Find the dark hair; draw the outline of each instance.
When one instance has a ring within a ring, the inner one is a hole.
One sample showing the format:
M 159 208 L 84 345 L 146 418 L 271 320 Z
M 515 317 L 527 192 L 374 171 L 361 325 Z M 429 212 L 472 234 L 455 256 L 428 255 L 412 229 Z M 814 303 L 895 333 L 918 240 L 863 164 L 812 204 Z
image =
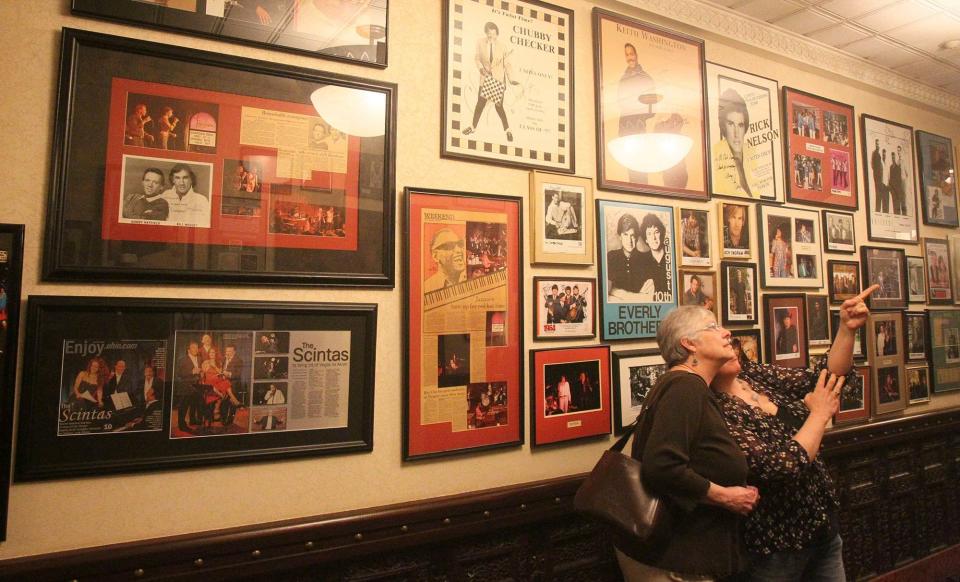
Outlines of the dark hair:
M 640 225 L 634 216 L 628 213 L 624 213 L 619 219 L 617 225 L 617 234 L 620 235 L 632 228 L 638 236 L 640 233 Z
M 690 278 L 691 284 L 694 280 L 700 282 L 702 285 L 702 282 L 698 275 L 695 274 Z
M 744 99 L 734 90 L 729 88 L 720 95 L 718 114 L 720 121 L 720 130 L 725 140 L 726 138 L 724 123 L 728 115 L 732 113 L 739 113 L 743 115 L 745 123 L 749 126 L 749 115 Z
M 162 183 L 164 183 L 165 177 L 163 172 L 161 169 L 154 167 L 149 167 L 144 171 L 141 179 L 145 179 L 146 175 L 149 173 L 154 173 L 160 176 Z
M 634 45 L 630 43 L 625 43 L 624 45 L 624 49 L 626 49 L 628 47 L 634 50 L 634 54 L 638 54 L 636 49 Z
M 484 32 L 486 33 L 492 30 L 496 31 L 498 36 L 499 36 L 499 29 L 497 25 L 493 22 L 487 22 L 484 26 Z
M 643 217 L 644 218 L 640 226 L 641 238 L 645 238 L 646 232 L 649 228 L 654 227 L 659 230 L 661 237 L 666 233 L 666 229 L 663 223 L 657 215 L 650 213 Z
M 178 163 L 171 168 L 169 175 L 169 178 L 172 184 L 174 180 L 173 176 L 177 173 L 185 170 L 189 173 L 191 180 L 191 187 L 198 185 L 196 175 L 193 170 L 189 165 L 182 163 Z

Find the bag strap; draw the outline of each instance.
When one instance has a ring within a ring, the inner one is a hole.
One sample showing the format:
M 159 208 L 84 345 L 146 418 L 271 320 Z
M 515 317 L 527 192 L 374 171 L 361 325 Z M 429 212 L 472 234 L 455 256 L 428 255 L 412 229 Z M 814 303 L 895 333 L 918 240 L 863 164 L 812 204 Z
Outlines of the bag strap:
M 645 417 L 644 413 L 653 408 L 665 390 L 661 387 L 659 390 L 655 390 L 649 399 L 643 405 L 636 419 L 629 425 L 623 435 L 608 449 L 612 451 L 622 452 L 630 438 L 640 430 L 641 422 Z

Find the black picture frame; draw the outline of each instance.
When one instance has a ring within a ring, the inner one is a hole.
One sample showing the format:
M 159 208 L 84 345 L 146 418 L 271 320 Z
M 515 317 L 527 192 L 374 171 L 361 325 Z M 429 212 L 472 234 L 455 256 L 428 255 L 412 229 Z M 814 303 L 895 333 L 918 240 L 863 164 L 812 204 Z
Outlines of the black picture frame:
M 904 324 L 906 333 L 904 339 L 905 359 L 909 362 L 922 362 L 929 363 L 930 359 L 929 328 L 929 319 L 926 311 L 908 311 L 904 313 Z M 921 340 L 918 344 L 915 340 L 917 337 Z
M 955 154 L 951 138 L 920 130 L 916 130 L 917 169 L 920 186 L 919 195 L 923 212 L 923 223 L 927 225 L 956 228 L 960 223 L 960 211 L 958 207 L 956 182 L 957 178 Z M 939 208 L 933 203 L 936 199 L 935 194 L 941 197 Z M 949 197 L 949 204 L 944 204 L 942 198 Z M 938 156 L 933 156 L 934 151 L 938 152 Z M 946 187 L 949 191 L 943 192 Z
M 0 224 L 0 301 L 0 314 L 4 319 L 0 320 L 0 541 L 6 540 L 8 515 L 9 489 L 11 482 L 10 465 L 13 451 L 12 451 L 19 329 L 25 226 L 20 224 Z
M 119 282 L 165 281 L 182 283 L 394 287 L 394 234 L 396 85 L 267 62 L 77 30 L 63 30 L 59 89 L 43 273 L 46 281 Z M 318 88 L 370 99 L 375 104 L 353 113 L 373 114 L 371 127 L 361 128 L 356 120 L 337 124 L 378 135 L 367 137 L 346 134 L 320 117 L 310 98 Z M 135 210 L 148 191 L 137 177 L 152 174 L 161 185 L 178 170 L 189 177 L 190 191 L 178 197 L 173 187 L 158 195 L 165 208 L 197 211 L 186 221 L 169 209 L 153 219 Z M 179 137 L 167 144 L 156 121 L 158 139 L 145 131 L 151 112 L 166 113 L 169 102 L 187 119 Z M 314 146 L 309 140 L 322 124 L 329 132 Z M 252 130 L 257 125 L 278 130 L 277 136 Z M 187 208 L 190 195 L 203 202 L 199 209 Z M 278 115 L 284 119 L 283 127 L 270 125 Z M 244 169 L 243 180 L 226 177 Z M 183 79 L 182 85 L 170 85 L 169 78 Z M 252 129 L 242 137 L 245 123 Z M 275 148 L 262 146 L 273 139 Z
M 906 259 L 905 249 L 895 248 L 864 246 L 861 249 L 861 265 L 862 271 L 861 288 L 866 289 L 875 283 L 879 283 L 883 286 L 867 298 L 867 304 L 870 309 L 906 309 L 909 303 L 908 298 Z M 898 270 L 897 281 L 888 280 L 887 276 L 883 277 L 882 284 L 879 278 L 881 272 L 876 263 L 880 260 L 886 261 L 887 265 L 883 272 L 889 272 L 894 266 Z M 899 290 L 895 289 L 897 285 Z
M 808 346 L 827 346 L 831 345 L 833 337 L 830 332 L 831 332 L 828 319 L 829 315 L 828 296 L 823 294 L 808 294 L 806 296 L 807 318 Z M 823 337 L 813 337 L 816 331 L 822 331 Z M 822 322 L 823 329 L 817 329 Z
M 861 327 L 855 333 L 855 340 L 853 357 L 855 361 L 865 361 L 868 354 L 865 327 Z M 830 325 L 832 337 L 836 337 L 841 323 L 839 310 L 831 310 L 830 315 Z
M 756 264 L 744 262 L 726 261 L 721 261 L 721 291 L 720 295 L 721 299 L 720 311 L 722 324 L 726 326 L 731 325 L 754 325 L 758 323 L 758 306 L 759 300 L 757 279 L 759 275 Z M 747 316 L 741 319 L 732 317 L 731 305 L 734 298 L 730 290 L 731 281 L 729 273 L 731 269 L 744 269 L 752 271 L 751 282 L 745 282 L 750 286 L 749 290 L 752 298 L 749 302 L 752 308 L 745 305 L 746 314 L 738 314 Z
M 807 368 L 809 364 L 810 350 L 808 343 L 808 337 L 805 293 L 768 293 L 763 296 L 763 305 L 764 319 L 767 330 L 765 337 L 766 343 L 765 350 L 768 363 L 795 368 Z M 779 341 L 777 330 L 778 315 L 787 316 L 796 320 L 793 327 L 796 331 L 797 351 L 782 353 L 777 349 Z M 795 354 L 795 356 L 782 358 L 778 356 Z
M 370 451 L 373 447 L 373 409 L 377 306 L 373 304 L 334 304 L 48 296 L 29 297 L 15 477 L 18 482 L 90 475 L 98 475 Z M 295 418 L 284 405 L 307 397 L 326 397 L 337 391 L 336 413 L 329 417 Z M 262 406 L 253 398 L 260 384 L 286 384 L 286 400 Z M 154 369 L 152 400 L 145 386 L 148 367 Z M 310 384 L 313 374 L 322 374 L 333 386 Z M 223 360 L 211 349 L 224 344 Z M 234 407 L 228 405 L 230 394 L 238 401 Z
M 296 6 L 283 7 L 277 3 L 267 12 L 270 23 L 262 23 L 245 3 L 230 6 L 222 16 L 208 14 L 203 8 L 209 9 L 209 3 L 197 3 L 195 12 L 166 6 L 160 2 L 140 2 L 129 0 L 71 0 L 72 14 L 146 26 L 167 31 L 173 31 L 226 41 L 301 54 L 353 64 L 379 68 L 387 67 L 389 0 L 375 1 L 376 6 L 365 6 L 352 16 L 366 22 L 346 22 L 336 21 L 323 23 L 340 28 L 337 32 L 356 31 L 357 38 L 367 36 L 368 44 L 339 44 L 315 50 L 307 48 L 309 43 L 322 41 L 323 37 L 294 29 L 302 16 L 296 10 Z M 253 4 L 259 9 L 263 2 Z M 378 41 L 381 33 L 383 41 Z
M 856 261 L 836 260 L 830 259 L 827 263 L 828 291 L 829 301 L 831 305 L 839 305 L 848 299 L 852 298 L 860 293 L 862 289 L 860 263 Z M 835 278 L 835 271 L 838 266 L 846 267 L 856 278 L 856 285 L 851 289 L 839 290 Z
M 856 254 L 856 242 L 855 219 L 852 213 L 824 209 L 822 212 L 822 228 L 823 250 L 828 253 L 849 254 Z M 829 223 L 829 219 L 830 215 L 841 216 L 850 221 L 851 235 L 851 244 L 834 242 Z
M 636 360 L 637 366 L 657 367 L 661 374 L 666 372 L 666 365 L 662 358 L 659 349 L 651 348 L 645 349 L 615 351 L 611 353 L 611 367 L 613 379 L 612 385 L 614 414 L 614 434 L 619 435 L 635 420 L 647 396 L 655 383 L 647 382 L 645 386 L 638 386 L 639 404 L 634 405 L 632 377 L 624 378 L 622 367 L 628 364 L 628 360 Z
M 918 214 L 914 177 L 916 173 L 914 151 L 913 127 L 867 114 L 861 114 L 861 137 L 864 190 L 864 206 L 866 210 L 868 241 L 885 242 L 904 244 L 915 244 L 919 243 Z M 908 170 L 905 174 L 910 183 L 904 183 L 902 178 L 905 173 L 901 171 L 902 207 L 903 212 L 897 212 L 896 190 L 891 179 L 878 193 L 875 173 L 879 170 L 872 168 L 877 160 L 881 160 L 881 176 L 887 144 L 891 149 L 891 165 L 896 152 L 892 151 L 893 145 L 898 145 L 901 149 L 900 168 L 904 163 L 903 158 L 907 158 Z M 884 236 L 877 231 L 884 228 L 896 236 Z M 893 212 L 883 212 L 887 217 L 878 217 L 883 207 L 891 208 Z M 876 150 L 881 139 L 883 139 L 882 153 Z M 907 146 L 907 155 L 903 155 L 903 145 Z M 912 221 L 909 217 L 910 208 L 913 212 Z M 877 208 L 878 202 L 881 208 Z

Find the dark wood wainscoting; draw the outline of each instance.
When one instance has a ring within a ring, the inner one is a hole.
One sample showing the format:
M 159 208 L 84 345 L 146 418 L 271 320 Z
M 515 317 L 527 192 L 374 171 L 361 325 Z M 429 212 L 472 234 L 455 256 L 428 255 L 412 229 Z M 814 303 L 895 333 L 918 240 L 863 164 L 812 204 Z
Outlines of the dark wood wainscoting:
M 31 557 L 0 562 L 0 580 L 172 580 L 373 581 L 520 580 L 601 582 L 619 580 L 619 573 L 605 532 L 572 513 L 572 497 L 583 476 L 576 476 L 379 508 Z M 912 570 L 938 574 L 932 580 L 958 575 L 936 557 L 957 554 L 946 550 L 960 542 L 960 409 L 837 429 L 827 436 L 825 456 L 839 490 L 843 507 L 841 521 L 847 570 L 851 580 L 869 579 L 894 570 L 908 580 Z

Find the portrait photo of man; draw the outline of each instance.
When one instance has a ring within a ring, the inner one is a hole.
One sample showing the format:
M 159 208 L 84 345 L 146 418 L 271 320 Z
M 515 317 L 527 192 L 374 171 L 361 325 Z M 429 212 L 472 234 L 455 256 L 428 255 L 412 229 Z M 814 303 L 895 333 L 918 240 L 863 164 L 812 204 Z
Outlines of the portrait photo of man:
M 165 222 L 169 215 L 169 204 L 163 197 L 165 181 L 165 176 L 161 169 L 154 167 L 149 167 L 143 172 L 140 191 L 125 195 L 122 213 L 123 218 Z
M 423 292 L 434 291 L 466 281 L 467 277 L 466 268 L 465 243 L 462 237 L 449 228 L 442 228 L 435 232 L 430 241 L 430 255 L 436 266 L 436 272 L 425 280 L 423 286 Z
M 168 176 L 169 182 L 173 186 L 162 194 L 169 207 L 168 221 L 177 225 L 210 228 L 211 204 L 207 194 L 199 193 L 195 188 L 199 187 L 196 173 L 192 167 L 185 163 L 177 163 L 170 170 Z
M 738 204 L 722 204 L 723 254 L 730 257 L 747 257 L 750 253 L 749 217 L 747 211 L 747 206 Z
M 775 359 L 791 359 L 800 355 L 800 347 L 798 330 L 796 325 L 798 309 L 791 307 L 789 308 L 778 308 L 774 309 L 774 315 L 776 328 L 775 351 Z

